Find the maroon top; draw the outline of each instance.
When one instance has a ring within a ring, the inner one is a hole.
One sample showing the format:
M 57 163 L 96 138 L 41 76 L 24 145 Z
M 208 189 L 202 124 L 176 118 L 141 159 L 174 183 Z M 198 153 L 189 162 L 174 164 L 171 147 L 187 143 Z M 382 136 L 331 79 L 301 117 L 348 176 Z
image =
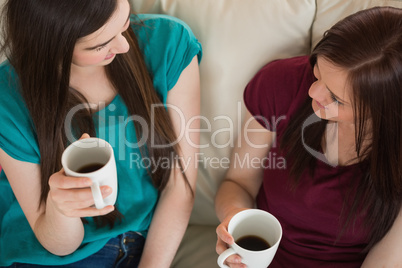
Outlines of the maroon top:
M 366 255 L 361 253 L 368 240 L 362 227 L 362 218 L 357 218 L 353 228 L 348 228 L 343 236 L 338 236 L 344 224 L 340 219 L 345 198 L 352 185 L 362 178 L 362 173 L 358 164 L 347 166 L 333 167 L 317 159 L 316 169 L 313 177 L 307 170 L 302 176 L 300 184 L 294 191 L 289 188 L 289 176 L 288 168 L 290 163 L 285 161 L 283 154 L 279 151 L 278 144 L 270 150 L 266 160 L 263 183 L 257 198 L 257 204 L 258 208 L 268 211 L 278 218 L 283 228 L 283 236 L 277 253 L 270 267 L 306 267 L 310 268 L 319 267 L 360 267 Z M 245 104 L 252 115 L 266 128 L 277 133 L 277 141 L 281 137 L 289 119 L 305 101 L 308 96 L 308 89 L 315 80 L 307 56 L 290 59 L 275 61 L 267 65 L 260 70 L 246 88 L 244 95 Z

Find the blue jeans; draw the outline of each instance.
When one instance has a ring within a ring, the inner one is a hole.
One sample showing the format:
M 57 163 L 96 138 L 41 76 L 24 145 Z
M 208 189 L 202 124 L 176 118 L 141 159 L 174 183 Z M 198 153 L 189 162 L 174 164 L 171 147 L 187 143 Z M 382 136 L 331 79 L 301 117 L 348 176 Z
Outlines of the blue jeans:
M 15 263 L 10 266 L 3 268 L 56 268 L 60 267 L 67 268 L 94 268 L 92 267 L 101 268 L 124 268 L 129 267 L 137 268 L 141 257 L 145 241 L 144 237 L 134 232 L 127 232 L 109 240 L 107 244 L 98 252 L 82 260 L 71 264 L 59 266 L 36 265 L 30 264 Z

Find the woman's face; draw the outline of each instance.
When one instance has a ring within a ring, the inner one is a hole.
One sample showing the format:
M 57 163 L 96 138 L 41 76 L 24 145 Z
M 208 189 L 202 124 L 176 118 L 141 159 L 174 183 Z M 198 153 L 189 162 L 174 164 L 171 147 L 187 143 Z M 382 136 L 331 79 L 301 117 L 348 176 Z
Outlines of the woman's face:
M 317 116 L 330 121 L 354 124 L 354 111 L 352 105 L 350 96 L 351 90 L 347 82 L 347 72 L 321 57 L 318 57 L 316 65 L 314 67 L 314 76 L 318 79 L 311 86 L 309 90 L 309 95 L 312 99 L 312 107 Z
M 72 64 L 81 67 L 104 66 L 112 62 L 116 54 L 126 53 L 130 47 L 125 37 L 123 37 L 122 33 L 127 30 L 130 24 L 129 18 L 130 12 L 130 7 L 127 0 L 118 0 L 118 5 L 114 14 L 106 24 L 95 32 L 78 40 L 74 48 Z

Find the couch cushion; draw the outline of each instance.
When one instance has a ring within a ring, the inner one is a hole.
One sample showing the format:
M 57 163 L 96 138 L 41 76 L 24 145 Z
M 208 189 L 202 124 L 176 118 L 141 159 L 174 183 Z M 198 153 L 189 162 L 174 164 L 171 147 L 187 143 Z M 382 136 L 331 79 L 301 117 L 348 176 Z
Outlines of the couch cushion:
M 241 117 L 245 110 L 242 101 L 242 96 L 244 88 L 248 82 L 260 68 L 268 62 L 278 58 L 285 58 L 308 53 L 310 48 L 310 29 L 315 13 L 315 0 L 255 0 L 251 1 L 239 0 L 204 0 L 200 1 L 180 0 L 155 0 L 151 1 L 143 0 L 132 0 L 134 11 L 139 13 L 156 11 L 180 18 L 189 25 L 203 46 L 203 59 L 200 66 L 202 102 L 201 106 L 202 120 L 201 146 L 199 168 L 199 174 L 195 205 L 190 222 L 198 224 L 214 224 L 218 222 L 215 215 L 213 202 L 215 194 L 228 166 L 229 157 L 239 130 Z
M 215 250 L 216 242 L 216 234 L 214 226 L 204 225 L 190 225 L 187 230 L 184 236 L 181 244 L 179 248 L 176 256 L 171 266 L 173 268 L 208 268 L 219 267 L 217 264 L 217 260 L 218 256 Z
M 365 0 L 345 1 L 323 0 L 317 0 L 317 13 L 316 18 L 313 24 L 312 33 L 312 46 L 316 45 L 323 35 L 323 33 L 338 21 L 349 15 L 361 10 L 376 6 L 392 6 L 402 8 L 402 0 Z

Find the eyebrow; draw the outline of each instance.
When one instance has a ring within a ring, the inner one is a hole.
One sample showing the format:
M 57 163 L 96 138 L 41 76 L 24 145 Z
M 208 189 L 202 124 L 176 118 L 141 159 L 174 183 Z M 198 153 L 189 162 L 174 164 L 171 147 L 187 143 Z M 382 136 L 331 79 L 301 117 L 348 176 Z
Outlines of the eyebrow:
M 116 36 L 113 37 L 107 41 L 106 42 L 90 47 L 84 49 L 86 50 L 93 50 L 97 48 L 105 46 L 113 40 Z M 129 13 L 127 20 L 126 19 L 124 26 L 130 19 L 131 13 Z
M 331 95 L 344 104 L 350 104 L 348 103 L 341 98 L 339 97 L 335 94 L 334 93 L 334 92 L 330 90 L 326 84 L 325 85 L 326 89 L 330 92 Z M 317 62 L 316 60 L 316 64 L 318 71 L 319 69 L 318 60 Z

